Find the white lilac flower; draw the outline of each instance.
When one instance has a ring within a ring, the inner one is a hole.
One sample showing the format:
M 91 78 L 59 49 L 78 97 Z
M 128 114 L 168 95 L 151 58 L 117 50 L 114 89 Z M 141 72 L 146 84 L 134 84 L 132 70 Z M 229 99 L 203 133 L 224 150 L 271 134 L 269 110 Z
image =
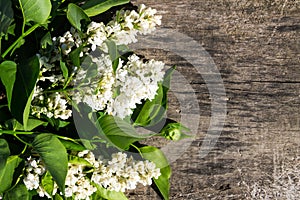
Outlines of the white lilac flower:
M 154 163 L 148 160 L 144 161 L 136 161 L 131 157 L 127 158 L 127 154 L 120 152 L 112 154 L 112 160 L 105 162 L 100 159 L 96 160 L 92 160 L 100 163 L 95 169 L 92 175 L 91 180 L 95 183 L 109 190 L 125 192 L 128 189 L 135 189 L 138 183 L 145 185 L 150 185 L 152 182 L 152 177 L 157 179 L 160 175 L 160 169 L 156 167 Z
M 45 115 L 49 118 L 55 117 L 53 118 L 59 119 L 57 118 L 64 119 L 68 119 L 72 114 L 72 110 L 68 109 L 68 103 L 64 96 L 57 92 L 55 92 L 46 97 L 41 95 L 44 95 L 42 94 L 36 94 L 36 98 L 32 101 L 34 105 L 31 106 L 31 113 L 39 118 L 41 117 L 41 114 Z
M 25 163 L 25 171 L 26 171 L 24 179 L 23 177 L 23 182 L 28 190 L 38 189 L 40 185 L 40 176 L 44 174 L 46 171 L 45 167 L 41 159 L 37 159 L 30 157 L 29 157 Z
M 66 197 L 70 197 L 74 196 L 74 199 L 78 200 L 81 199 L 90 199 L 89 197 L 95 192 L 97 191 L 97 188 L 93 186 L 88 178 L 86 173 L 84 171 L 84 165 L 72 164 L 68 163 L 69 168 L 65 183 L 66 188 L 65 189 L 65 195 Z

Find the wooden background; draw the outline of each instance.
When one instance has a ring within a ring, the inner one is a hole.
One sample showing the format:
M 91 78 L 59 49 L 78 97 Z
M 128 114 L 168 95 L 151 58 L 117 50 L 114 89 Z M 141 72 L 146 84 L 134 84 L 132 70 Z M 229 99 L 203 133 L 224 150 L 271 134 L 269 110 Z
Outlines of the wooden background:
M 169 65 L 178 65 L 177 69 L 189 82 L 197 96 L 200 112 L 200 120 L 196 138 L 185 152 L 179 159 L 172 163 L 173 173 L 171 180 L 171 199 L 291 199 L 299 199 L 300 192 L 300 80 L 300 2 L 296 0 L 214 0 L 210 1 L 200 0 L 187 0 L 183 1 L 175 0 L 135 0 L 132 4 L 137 5 L 142 3 L 157 9 L 162 16 L 162 27 L 172 29 L 191 37 L 208 52 L 214 61 L 223 79 L 227 99 L 227 112 L 225 124 L 221 135 L 213 150 L 205 158 L 200 158 L 198 153 L 208 128 L 211 116 L 211 98 L 206 84 L 201 75 L 196 73 L 191 64 L 179 56 L 171 52 L 149 49 L 142 52 L 145 56 L 164 61 Z M 160 199 L 151 188 L 141 189 L 128 193 L 131 199 Z M 169 116 L 176 118 L 181 114 L 177 111 L 178 102 L 171 93 L 170 110 Z

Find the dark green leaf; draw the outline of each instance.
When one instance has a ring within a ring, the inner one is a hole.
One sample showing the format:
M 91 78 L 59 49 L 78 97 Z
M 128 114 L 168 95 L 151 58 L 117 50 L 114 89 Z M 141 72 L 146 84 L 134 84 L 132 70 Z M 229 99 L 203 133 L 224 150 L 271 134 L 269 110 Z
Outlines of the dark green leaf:
M 0 137 L 0 169 L 4 169 L 4 168 L 6 164 L 7 158 L 9 157 L 10 153 L 9 145 L 8 144 L 6 140 L 5 139 L 1 139 Z
M 64 79 L 67 80 L 68 78 L 68 69 L 65 63 L 66 62 L 64 62 L 60 60 L 60 67 L 63 74 Z
M 75 66 L 80 67 L 81 63 L 80 62 L 80 54 L 82 50 L 83 47 L 81 46 L 77 48 L 70 53 L 70 58 Z
M 5 196 L 4 195 L 4 200 L 30 200 L 30 196 L 29 192 L 24 184 L 20 183 L 18 185 L 11 190 L 7 192 Z
M 129 145 L 135 142 L 146 138 L 150 136 L 148 135 L 141 135 L 137 134 L 136 130 L 128 123 L 121 119 L 120 118 L 109 115 L 105 115 L 98 120 L 99 124 L 99 130 L 103 132 L 106 136 L 113 144 L 122 149 L 128 149 Z
M 49 18 L 52 6 L 51 4 L 51 0 L 19 0 L 21 8 L 23 15 L 25 23 L 26 22 L 32 21 L 39 24 L 44 24 L 48 18 Z
M 87 15 L 90 17 L 98 15 L 106 11 L 112 7 L 125 4 L 130 2 L 130 0 L 92 0 L 94 1 L 89 1 L 82 5 L 82 7 Z
M 89 17 L 87 15 L 81 8 L 76 5 L 72 3 L 71 2 L 68 6 L 67 15 L 67 17 L 69 21 L 77 30 L 81 31 L 81 21 L 84 20 L 88 22 L 90 21 Z
M 0 193 L 2 193 L 11 187 L 12 181 L 13 181 L 13 177 L 15 170 L 22 160 L 17 156 L 9 156 L 7 159 L 6 164 L 4 168 L 0 168 Z
M 38 57 L 36 56 L 35 56 L 23 62 L 17 66 L 17 69 L 16 80 L 14 84 L 11 103 L 11 112 L 14 117 L 22 124 L 23 124 L 25 129 L 26 129 L 28 117 L 29 117 L 30 106 L 32 98 L 34 88 L 39 74 L 39 70 L 40 66 Z
M 100 186 L 95 184 L 95 185 L 97 189 L 97 191 L 92 195 L 92 199 L 100 199 L 117 200 L 127 200 L 127 197 L 123 194 L 125 193 L 119 192 L 108 190 Z
M 32 144 L 34 149 L 37 151 L 43 160 L 48 170 L 59 187 L 61 191 L 64 191 L 65 183 L 65 179 L 67 174 L 68 166 L 68 159 L 66 149 L 60 141 L 56 136 L 51 134 L 44 133 L 36 136 Z
M 160 168 L 161 175 L 158 179 L 154 179 L 154 182 L 159 190 L 161 194 L 166 200 L 169 199 L 169 195 L 170 185 L 169 181 L 171 174 L 171 169 L 167 160 L 165 156 L 162 151 L 155 147 L 150 146 L 146 146 L 139 149 L 142 154 L 143 158 L 151 161 L 155 163 L 158 168 Z
M 1 37 L 1 36 L 6 35 L 8 28 L 13 21 L 13 17 L 14 13 L 12 8 L 12 4 L 11 0 L 0 0 L 0 39 Z
M 13 88 L 15 81 L 16 77 L 17 67 L 16 63 L 12 61 L 5 61 L 0 64 L 0 78 L 4 86 L 5 86 L 7 99 L 8 103 L 8 107 L 11 108 L 11 101 L 13 92 Z

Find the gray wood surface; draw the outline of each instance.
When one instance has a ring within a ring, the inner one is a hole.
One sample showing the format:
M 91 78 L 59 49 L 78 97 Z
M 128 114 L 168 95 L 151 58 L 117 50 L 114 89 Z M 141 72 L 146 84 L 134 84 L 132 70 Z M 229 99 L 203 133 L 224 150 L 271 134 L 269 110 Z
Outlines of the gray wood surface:
M 298 199 L 300 195 L 300 92 L 300 2 L 296 0 L 254 0 L 250 1 L 238 0 L 215 0 L 211 1 L 197 0 L 180 1 L 176 0 L 134 0 L 133 5 L 143 3 L 156 9 L 163 16 L 162 27 L 174 30 L 192 38 L 209 53 L 221 75 L 226 94 L 227 109 L 225 124 L 217 143 L 207 156 L 199 158 L 199 150 L 207 133 L 211 119 L 212 98 L 218 99 L 218 96 L 212 97 L 208 85 L 201 74 L 195 71 L 195 66 L 179 55 L 174 53 L 156 49 L 148 49 L 140 52 L 147 57 L 163 61 L 170 65 L 177 65 L 178 72 L 184 76 L 196 95 L 200 111 L 199 125 L 196 138 L 176 161 L 172 162 L 173 172 L 171 180 L 171 199 L 291 199 Z M 184 106 L 175 98 L 179 93 L 185 95 L 183 87 L 182 91 L 174 90 L 170 96 L 170 110 L 169 117 L 180 120 L 180 114 L 184 112 L 186 108 L 193 112 L 193 103 L 187 98 Z M 160 199 L 151 188 L 142 188 L 129 193 L 130 199 Z M 167 146 L 165 142 L 157 142 L 162 146 Z M 184 108 L 179 112 L 179 105 Z M 215 85 L 217 91 L 219 86 Z

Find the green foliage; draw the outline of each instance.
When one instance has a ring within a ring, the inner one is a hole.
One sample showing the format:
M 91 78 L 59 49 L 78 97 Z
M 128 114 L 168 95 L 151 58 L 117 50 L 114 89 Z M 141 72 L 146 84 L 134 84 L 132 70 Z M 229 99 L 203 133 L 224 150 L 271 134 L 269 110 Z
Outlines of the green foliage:
M 143 158 L 151 161 L 155 163 L 158 168 L 160 168 L 161 175 L 158 179 L 154 179 L 154 182 L 159 190 L 161 194 L 164 198 L 165 200 L 169 199 L 169 194 L 170 186 L 169 181 L 171 174 L 171 169 L 169 164 L 165 156 L 162 151 L 155 147 L 150 146 L 146 146 L 139 149 L 141 153 Z
M 137 107 L 132 115 L 132 120 L 134 121 L 134 125 L 139 126 L 152 126 L 159 123 L 163 118 L 167 109 L 167 93 L 170 87 L 170 84 L 171 76 L 175 69 L 175 67 L 171 67 L 173 68 L 168 69 L 164 77 L 163 83 L 159 85 L 156 96 L 153 100 L 147 100 L 142 104 L 137 106 Z
M 7 192 L 5 196 L 4 195 L 4 200 L 28 200 L 32 199 L 29 197 L 31 197 L 29 192 L 24 184 L 19 183 L 18 185 L 11 190 Z
M 13 18 L 14 12 L 13 12 L 11 0 L 0 0 L 0 40 L 2 36 L 7 34 L 8 29 L 10 25 L 13 21 L 14 20 Z
M 74 27 L 78 30 L 80 31 L 82 30 L 81 23 L 82 20 L 88 22 L 90 21 L 89 17 L 86 14 L 80 7 L 72 3 L 71 2 L 68 6 L 67 15 L 67 17 L 69 21 L 72 25 Z
M 56 136 L 52 134 L 48 134 L 44 133 L 43 134 L 39 134 L 35 137 L 33 142 L 32 144 L 35 151 L 37 151 L 43 160 L 46 166 L 47 170 L 48 170 L 59 187 L 61 191 L 64 191 L 65 185 L 64 186 L 66 175 L 67 175 L 68 165 L 68 158 L 67 154 L 66 149 L 64 146 Z
M 129 148 L 130 144 L 135 143 L 133 142 L 139 141 L 148 137 L 150 136 L 148 135 L 141 135 L 137 133 L 133 126 L 117 117 L 114 117 L 110 115 L 105 115 L 98 120 L 99 125 L 99 129 L 109 140 L 111 142 L 116 146 L 121 149 L 125 150 Z
M 21 161 L 21 160 L 18 156 L 14 155 L 15 156 L 10 156 L 7 158 L 6 165 L 2 168 L 0 168 L 0 193 L 2 193 L 9 189 L 12 185 L 14 173 L 16 168 L 17 168 Z
M 44 24 L 47 20 L 49 18 L 52 6 L 50 0 L 38 0 L 40 1 L 32 0 L 19 0 L 20 6 L 23 14 L 24 22 L 26 23 L 32 21 L 38 24 Z
M 41 181 L 41 185 L 44 190 L 49 194 L 52 194 L 52 192 L 54 188 L 54 182 L 52 177 L 49 171 L 47 171 L 43 176 Z
M 1 139 L 0 137 L 0 169 L 4 169 L 6 164 L 7 158 L 8 158 L 10 154 L 10 150 L 7 142 L 5 139 Z
M 76 156 L 76 152 L 88 149 L 96 149 L 105 155 L 106 147 L 119 150 L 129 150 L 133 144 L 154 135 L 152 134 L 139 134 L 133 126 L 151 126 L 161 122 L 167 108 L 167 93 L 169 88 L 171 75 L 174 69 L 170 69 L 166 74 L 163 81 L 159 86 L 155 99 L 151 101 L 146 101 L 135 110 L 133 116 L 123 119 L 109 115 L 104 110 L 96 113 L 86 106 L 82 110 L 80 105 L 74 105 L 73 116 L 75 121 L 52 118 L 42 114 L 40 120 L 30 115 L 33 94 L 41 73 L 48 75 L 48 71 L 40 71 L 40 63 L 45 61 L 35 54 L 42 51 L 51 57 L 54 49 L 52 36 L 57 37 L 72 26 L 79 31 L 79 37 L 85 37 L 85 32 L 91 17 L 96 16 L 115 6 L 126 4 L 130 0 L 73 0 L 69 1 L 63 0 L 0 0 L 0 51 L 1 55 L 0 74 L 0 95 L 4 95 L 0 100 L 0 192 L 4 199 L 13 200 L 18 199 L 27 200 L 39 198 L 36 190 L 28 191 L 22 180 L 25 171 L 24 162 L 29 155 L 40 155 L 48 171 L 41 176 L 40 185 L 51 195 L 55 182 L 63 193 L 69 163 L 86 165 L 88 170 L 93 170 L 93 165 L 84 159 Z M 43 87 L 44 96 L 43 103 L 47 104 L 47 95 L 57 91 L 64 95 L 69 90 L 73 90 L 72 79 L 74 75 L 74 65 L 87 71 L 82 83 L 88 83 L 99 75 L 97 66 L 88 55 L 80 55 L 84 48 L 89 47 L 84 41 L 79 47 L 73 47 L 69 55 L 60 54 L 60 58 L 55 61 L 55 74 L 61 74 L 65 82 L 59 83 L 48 81 L 39 81 L 37 85 Z M 160 168 L 162 175 L 154 181 L 165 199 L 169 198 L 169 180 L 171 172 L 168 162 L 160 150 L 154 147 L 143 147 L 139 149 L 144 158 L 152 161 Z M 107 40 L 108 53 L 112 62 L 113 73 L 118 69 L 120 57 L 126 62 L 127 56 L 133 52 L 125 45 L 118 45 L 112 40 Z M 126 200 L 124 193 L 108 190 L 96 184 L 97 190 L 93 195 L 92 199 L 111 199 Z M 166 127 L 161 135 L 173 137 L 171 127 Z M 52 199 L 58 200 L 67 199 L 61 194 L 56 194 Z M 66 94 L 70 108 L 72 99 Z M 47 68 L 46 63 L 42 69 Z
M 108 190 L 96 184 L 95 183 L 95 187 L 97 188 L 97 191 L 92 195 L 92 199 L 100 199 L 117 200 L 127 200 L 127 197 L 123 194 L 125 193 L 119 192 Z
M 17 66 L 15 62 L 11 61 L 5 61 L 0 64 L 0 78 L 2 82 L 3 85 L 5 86 L 7 99 L 8 103 L 8 107 L 11 108 L 11 102 L 13 90 L 13 87 L 15 82 L 17 70 Z
M 25 61 L 17 66 L 16 80 L 14 84 L 12 95 L 11 106 L 11 112 L 14 117 L 24 126 L 24 129 L 27 129 L 27 123 L 29 115 L 29 111 L 33 93 L 33 90 L 35 86 L 39 73 L 39 69 L 40 65 L 37 56 L 35 56 Z
M 84 5 L 83 3 L 82 8 L 89 17 L 95 16 L 100 14 L 106 11 L 112 7 L 129 3 L 129 0 L 94 0 L 90 1 L 87 1 Z

